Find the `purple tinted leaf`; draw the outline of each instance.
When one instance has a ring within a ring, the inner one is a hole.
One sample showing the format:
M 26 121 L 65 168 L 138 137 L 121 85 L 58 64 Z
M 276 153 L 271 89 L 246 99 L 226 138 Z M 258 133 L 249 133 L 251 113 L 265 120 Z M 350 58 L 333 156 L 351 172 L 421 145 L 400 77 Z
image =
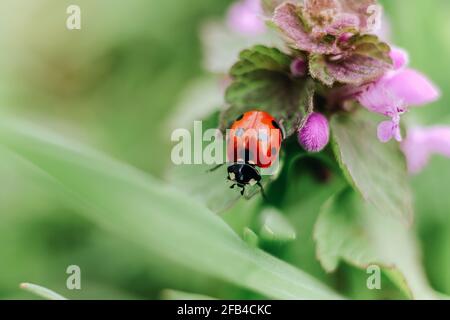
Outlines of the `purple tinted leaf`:
M 302 7 L 291 3 L 284 3 L 275 10 L 273 21 L 275 24 L 282 32 L 291 46 L 299 50 L 321 54 L 337 54 L 342 51 L 333 43 L 330 43 L 316 39 L 308 32 L 306 24 L 302 16 Z
M 310 71 L 312 76 L 330 87 L 336 82 L 354 85 L 361 85 L 380 78 L 386 71 L 392 67 L 392 61 L 389 55 L 390 49 L 388 45 L 379 41 L 376 36 L 364 35 L 366 36 L 357 36 L 351 39 L 349 45 L 353 50 L 346 54 L 334 56 L 325 56 L 311 55 L 310 60 Z
M 335 62 L 329 61 L 327 64 L 327 68 L 330 75 L 339 82 L 347 84 L 360 85 L 374 80 L 382 76 L 389 67 L 387 63 L 381 60 L 372 57 L 359 54 L 354 54 L 348 58 Z
M 261 0 L 261 4 L 264 12 L 265 14 L 271 17 L 274 13 L 275 9 L 284 2 L 286 1 L 284 0 Z M 291 2 L 300 2 L 297 0 L 291 0 Z
M 305 0 L 304 5 L 304 13 L 310 25 L 312 25 L 314 33 L 319 36 L 329 34 L 339 36 L 346 32 L 352 32 L 353 34 L 369 32 L 378 25 L 378 21 L 381 17 L 380 7 L 376 5 L 376 0 Z

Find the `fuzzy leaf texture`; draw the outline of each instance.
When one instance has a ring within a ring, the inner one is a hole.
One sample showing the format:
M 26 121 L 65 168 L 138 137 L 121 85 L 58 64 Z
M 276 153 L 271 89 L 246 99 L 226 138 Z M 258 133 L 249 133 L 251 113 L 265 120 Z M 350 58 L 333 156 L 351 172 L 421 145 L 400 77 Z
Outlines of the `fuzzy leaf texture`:
M 273 19 L 273 21 L 283 35 L 288 44 L 293 48 L 298 50 L 320 54 L 337 54 L 341 52 L 341 50 L 333 44 L 321 41 L 311 36 L 308 31 L 308 27 L 301 11 L 303 8 L 292 3 L 285 3 L 277 7 Z
M 361 85 L 377 79 L 383 75 L 388 69 L 392 67 L 392 61 L 389 56 L 390 48 L 388 45 L 382 42 L 375 36 L 369 35 L 363 36 L 356 36 L 351 39 L 349 44 L 352 48 L 349 52 L 341 57 L 337 56 L 329 56 L 314 54 L 310 55 L 310 73 L 312 77 L 320 81 L 324 84 L 330 87 L 337 82 L 344 84 Z
M 341 36 L 364 34 L 370 32 L 378 23 L 381 15 L 377 13 L 382 9 L 376 4 L 376 0 L 305 0 L 303 4 L 288 2 L 282 4 L 276 8 L 273 18 L 273 22 L 278 28 L 287 42 L 293 48 L 315 54 L 334 55 L 345 53 L 348 49 L 346 41 L 341 41 Z
M 304 0 L 304 14 L 310 26 L 312 26 L 315 32 L 321 34 L 330 34 L 337 36 L 345 32 L 362 33 L 371 32 L 373 27 L 378 22 L 374 19 L 380 18 L 374 12 L 378 0 Z
M 277 49 L 260 46 L 256 46 L 242 52 L 238 61 L 232 68 L 230 72 L 233 82 L 226 91 L 226 100 L 230 107 L 221 116 L 221 129 L 225 130 L 242 113 L 255 109 L 269 112 L 273 116 L 283 125 L 288 136 L 292 135 L 301 125 L 306 116 L 312 112 L 312 100 L 314 93 L 314 85 L 312 81 L 304 79 L 294 79 L 290 74 L 291 58 Z

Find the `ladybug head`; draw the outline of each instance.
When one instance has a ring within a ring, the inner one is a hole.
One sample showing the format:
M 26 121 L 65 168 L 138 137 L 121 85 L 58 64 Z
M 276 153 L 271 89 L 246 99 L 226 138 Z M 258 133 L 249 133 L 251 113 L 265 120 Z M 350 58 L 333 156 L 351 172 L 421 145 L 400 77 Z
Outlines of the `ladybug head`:
M 228 179 L 233 182 L 241 186 L 250 185 L 252 186 L 258 184 L 261 180 L 261 176 L 255 166 L 247 163 L 236 163 L 228 166 Z

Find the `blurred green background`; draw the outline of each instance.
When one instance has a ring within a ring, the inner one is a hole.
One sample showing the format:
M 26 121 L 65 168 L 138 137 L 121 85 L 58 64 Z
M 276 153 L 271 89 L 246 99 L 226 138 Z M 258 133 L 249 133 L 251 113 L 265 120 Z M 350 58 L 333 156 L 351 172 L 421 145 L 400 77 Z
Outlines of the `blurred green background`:
M 182 101 L 184 91 L 195 80 L 209 75 L 203 68 L 204 54 L 199 32 L 206 20 L 223 19 L 231 1 L 217 0 L 132 0 L 128 1 L 108 0 L 83 1 L 49 0 L 3 0 L 0 4 L 0 39 L 2 46 L 0 53 L 0 105 L 2 113 L 24 118 L 74 140 L 80 141 L 163 180 L 170 163 L 171 142 L 168 123 L 181 116 L 176 108 Z M 161 290 L 174 289 L 222 298 L 254 298 L 260 296 L 239 287 L 197 272 L 189 271 L 162 259 L 142 255 L 140 249 L 108 232 L 94 222 L 80 215 L 33 170 L 24 170 L 25 165 L 1 148 L 0 178 L 0 298 L 33 298 L 30 294 L 20 291 L 18 284 L 25 281 L 42 284 L 70 298 L 148 299 L 161 297 Z M 410 114 L 410 121 L 422 124 L 450 124 L 450 63 L 450 2 L 446 0 L 384 0 L 385 11 L 390 24 L 394 43 L 409 50 L 412 66 L 424 72 L 437 83 L 443 93 L 441 101 Z M 450 177 L 450 160 L 436 157 L 423 173 L 413 178 L 416 206 L 416 229 L 428 278 L 434 290 L 450 295 L 450 199 L 448 192 Z M 357 298 L 380 298 L 401 297 L 388 286 L 381 292 L 363 291 L 365 272 L 344 263 L 334 275 L 325 274 L 314 257 L 312 240 L 305 229 L 312 228 L 316 215 L 306 210 L 303 216 L 285 210 L 298 227 L 299 240 L 294 243 L 269 249 L 274 253 L 348 295 Z M 232 227 L 251 217 L 255 204 L 242 202 L 224 215 Z M 82 31 L 70 31 L 65 28 L 66 9 L 71 3 L 80 5 L 82 12 Z M 73 263 L 82 268 L 82 291 L 70 291 L 65 288 L 66 267 Z M 313 199 L 328 197 L 315 191 L 304 195 L 305 208 L 314 211 Z

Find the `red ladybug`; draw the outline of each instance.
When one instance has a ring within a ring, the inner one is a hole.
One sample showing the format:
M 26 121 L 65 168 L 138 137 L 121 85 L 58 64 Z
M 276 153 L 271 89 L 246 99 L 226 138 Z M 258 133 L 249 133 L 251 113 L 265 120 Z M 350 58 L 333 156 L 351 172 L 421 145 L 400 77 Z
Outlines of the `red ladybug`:
M 283 133 L 275 118 L 266 112 L 253 110 L 245 113 L 236 119 L 229 130 L 227 138 L 227 159 L 230 164 L 228 168 L 228 179 L 234 183 L 231 188 L 237 186 L 242 188 L 241 193 L 243 195 L 247 185 L 258 185 L 262 191 L 261 178 L 259 168 L 269 168 L 277 159 L 283 138 Z

